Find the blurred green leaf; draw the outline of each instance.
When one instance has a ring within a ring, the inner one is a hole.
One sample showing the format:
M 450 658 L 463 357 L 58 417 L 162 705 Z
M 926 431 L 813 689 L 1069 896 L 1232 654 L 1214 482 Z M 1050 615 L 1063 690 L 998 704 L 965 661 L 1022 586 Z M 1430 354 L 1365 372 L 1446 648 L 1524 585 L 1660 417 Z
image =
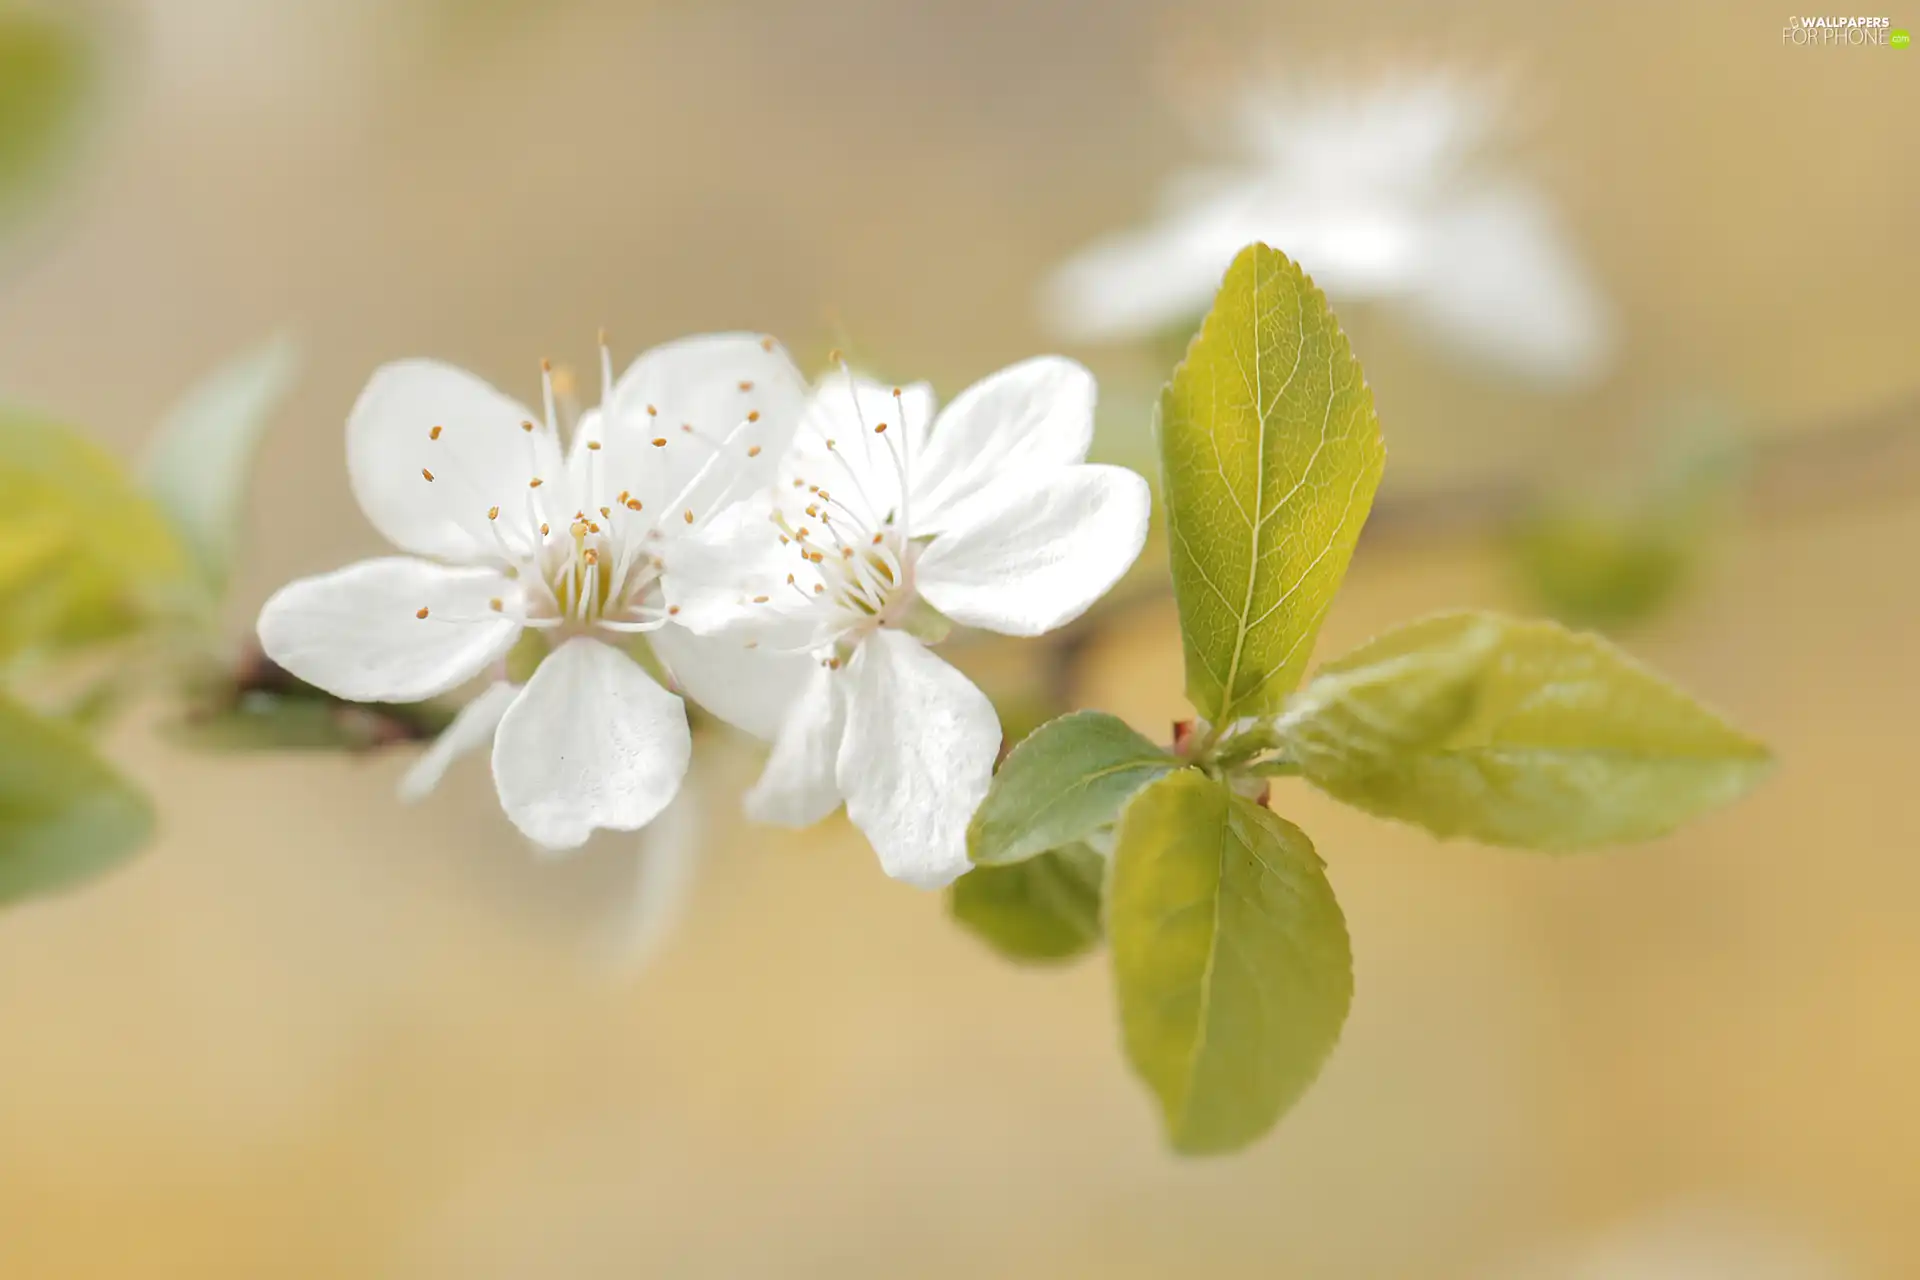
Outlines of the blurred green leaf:
M 0 660 L 34 648 L 65 648 L 127 634 L 148 620 L 152 609 L 181 590 L 186 570 L 185 554 L 166 519 L 111 455 L 74 430 L 41 417 L 0 409 Z
M 76 26 L 34 13 L 8 7 L 0 8 L 0 223 L 52 178 L 75 132 L 93 78 L 90 46 Z
M 1647 516 L 1638 510 L 1583 506 L 1549 506 L 1522 517 L 1510 540 L 1518 571 L 1528 589 L 1553 616 L 1577 625 L 1619 628 L 1655 614 L 1671 600 L 1694 566 L 1700 549 L 1700 532 L 1696 526 Z
M 1189 700 L 1214 725 L 1278 711 L 1304 672 L 1319 627 L 1343 577 L 1384 467 L 1384 451 L 1369 387 L 1323 295 L 1284 253 L 1255 244 L 1238 255 L 1196 340 L 1161 396 L 1160 431 L 1172 569 L 1183 634 Z
M 1180 765 L 1172 756 L 1113 716 L 1084 710 L 1064 716 L 1041 727 L 1015 747 L 996 773 L 990 790 L 969 826 L 969 855 L 976 864 L 1004 866 L 1086 838 L 1095 829 L 1113 822 L 1130 797 L 1141 787 Z
M 1378 815 L 1414 823 L 1438 834 L 1557 852 L 1649 839 L 1745 793 L 1769 771 L 1772 759 L 1764 747 L 1596 635 L 1573 633 L 1555 623 L 1451 612 L 1397 628 L 1326 667 L 1302 693 L 1287 717 L 1284 750 L 1297 759 L 1307 779 L 1337 799 Z
M 1008 866 L 979 866 L 960 878 L 950 889 L 949 908 L 953 918 L 1008 959 L 1024 963 L 1063 961 L 1084 954 L 1099 941 L 1102 885 L 1106 862 L 1097 852 L 1083 844 L 1071 844 Z
M 74 727 L 39 718 L 10 700 L 0 696 L 0 905 L 61 890 L 101 873 L 131 856 L 150 837 L 154 817 L 147 799 L 96 755 L 87 741 Z
M 1701 568 L 1717 532 L 1729 523 L 1733 499 L 1746 472 L 1744 441 L 1710 400 L 1678 403 L 1645 426 L 1654 458 L 1641 472 L 1582 478 L 1580 486 L 1547 496 L 1520 513 L 1506 539 L 1521 584 L 1551 615 L 1571 625 L 1617 630 L 1649 618 L 1668 606 Z
M 283 400 L 298 367 L 297 347 L 283 335 L 242 353 L 196 384 L 163 420 L 152 443 L 144 471 L 147 488 L 172 523 L 215 598 L 223 592 L 233 567 L 254 452 L 273 412 Z
M 1311 842 L 1296 827 L 1194 769 L 1169 774 L 1136 795 L 1121 820 L 1109 887 L 1107 925 L 1126 1052 L 1159 1100 L 1169 1140 L 1178 1151 L 1197 1154 L 1236 1150 L 1264 1134 L 1310 1085 L 1341 1032 L 1352 996 L 1351 957 L 1345 923 Z

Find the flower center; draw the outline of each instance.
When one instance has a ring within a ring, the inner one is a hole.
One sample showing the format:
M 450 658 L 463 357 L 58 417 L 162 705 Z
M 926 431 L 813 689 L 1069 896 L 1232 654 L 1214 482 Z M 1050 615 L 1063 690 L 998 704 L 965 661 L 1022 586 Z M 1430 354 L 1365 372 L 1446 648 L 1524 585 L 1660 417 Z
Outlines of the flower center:
M 807 450 L 809 469 L 832 470 L 826 485 L 805 474 L 792 474 L 771 517 L 782 545 L 798 557 L 800 565 L 786 575 L 785 588 L 832 617 L 831 663 L 875 629 L 902 625 L 918 602 L 913 568 L 922 548 L 912 538 L 910 493 L 911 457 L 903 393 L 894 387 L 892 420 L 869 422 L 861 407 L 857 381 L 847 377 L 866 467 L 815 421 L 811 426 L 824 450 Z
M 592 437 L 579 442 L 584 449 L 584 477 L 568 473 L 561 448 L 551 365 L 542 361 L 544 424 L 521 422 L 527 441 L 527 478 L 520 503 L 487 505 L 483 515 L 493 554 L 520 589 L 513 603 L 498 598 L 488 602 L 495 613 L 512 612 L 527 627 L 564 633 L 598 629 L 620 632 L 650 631 L 665 623 L 670 611 L 651 603 L 663 563 L 650 544 L 659 538 L 656 515 L 628 490 L 605 496 L 601 440 Z M 456 458 L 450 455 L 442 467 L 422 469 L 426 483 L 455 483 L 479 497 L 479 489 L 464 478 Z M 603 405 L 611 402 L 611 356 L 602 344 Z M 542 457 L 563 469 L 559 476 L 541 475 Z M 429 439 L 438 442 L 449 428 L 438 424 L 430 429 Z M 584 499 L 587 504 L 568 513 L 564 506 Z M 416 615 L 425 620 L 430 612 L 422 607 Z M 596 433 L 611 422 L 603 417 Z

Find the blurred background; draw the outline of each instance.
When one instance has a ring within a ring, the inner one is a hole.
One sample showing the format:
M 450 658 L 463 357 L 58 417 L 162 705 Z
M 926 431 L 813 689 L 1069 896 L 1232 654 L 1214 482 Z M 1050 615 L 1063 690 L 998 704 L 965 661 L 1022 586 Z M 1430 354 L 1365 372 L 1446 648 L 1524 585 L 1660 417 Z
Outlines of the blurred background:
M 1331 290 L 1373 386 L 1391 456 L 1380 504 L 1321 646 L 1330 655 L 1423 610 L 1477 605 L 1591 621 L 1776 747 L 1782 767 L 1752 798 L 1652 846 L 1567 860 L 1438 843 L 1284 785 L 1272 803 L 1314 836 L 1348 916 L 1358 966 L 1355 1014 L 1320 1083 L 1271 1138 L 1237 1159 L 1177 1162 L 1120 1055 L 1103 963 L 1019 970 L 946 920 L 942 899 L 889 882 L 843 819 L 800 835 L 745 826 L 734 801 L 759 764 L 750 743 L 708 735 L 683 902 L 614 837 L 563 863 L 537 861 L 501 815 L 479 760 L 411 808 L 393 797 L 411 751 L 204 752 L 168 732 L 181 697 L 160 688 L 112 726 L 104 752 L 155 799 L 159 838 L 114 874 L 0 914 L 0 1276 L 237 1276 L 1778 1277 L 1920 1276 L 1920 829 L 1908 735 L 1920 718 L 1920 167 L 1920 52 L 1783 40 L 1789 14 L 1752 3 L 1460 4 L 1107 0 L 755 3 L 744 0 L 0 0 L 0 402 L 54 413 L 129 462 L 198 378 L 274 334 L 291 334 L 299 366 L 262 442 L 222 628 L 236 663 L 274 586 L 381 550 L 348 494 L 340 428 L 369 371 L 401 354 L 439 355 L 530 399 L 542 356 L 589 370 L 603 323 L 621 361 L 670 336 L 721 327 L 772 331 L 815 366 L 833 345 L 886 378 L 930 377 L 945 395 L 1028 353 L 1064 349 L 1102 376 L 1101 451 L 1151 469 L 1151 400 L 1191 322 L 1098 336 L 1060 316 L 1059 271 L 1111 237 L 1178 223 L 1183 172 L 1264 165 L 1288 213 L 1345 227 L 1374 209 L 1411 237 L 1476 190 L 1512 195 L 1460 253 L 1421 250 L 1512 284 L 1466 320 L 1412 306 L 1427 278 L 1335 286 L 1340 248 L 1298 252 Z M 1157 737 L 1184 711 L 1173 606 L 1154 567 L 1063 644 L 956 649 L 1005 706 L 1105 706 Z M 1222 88 L 1261 86 L 1283 140 L 1257 155 Z M 1577 359 L 1528 364 L 1524 337 L 1572 314 Z M 60 31 L 56 55 L 6 60 L 7 23 Z M 1367 167 L 1384 91 L 1389 178 Z

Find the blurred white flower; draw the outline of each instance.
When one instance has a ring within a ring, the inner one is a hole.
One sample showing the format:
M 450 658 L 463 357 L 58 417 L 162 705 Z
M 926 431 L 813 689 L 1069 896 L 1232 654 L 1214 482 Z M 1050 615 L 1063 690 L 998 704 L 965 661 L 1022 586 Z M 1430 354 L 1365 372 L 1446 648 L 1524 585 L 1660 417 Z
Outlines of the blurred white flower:
M 549 374 L 542 418 L 471 375 L 428 360 L 401 361 L 376 371 L 348 421 L 348 468 L 357 499 L 373 525 L 406 555 L 370 560 L 286 586 L 265 604 L 257 626 L 266 655 L 302 679 L 345 699 L 403 702 L 437 697 L 502 662 L 527 629 L 539 631 L 552 647 L 522 687 L 497 682 L 465 708 L 402 784 L 413 795 L 431 788 L 454 757 L 492 741 L 493 775 L 505 811 L 526 836 L 549 848 L 576 848 L 596 828 L 642 828 L 673 798 L 689 763 L 690 738 L 683 705 L 618 646 L 637 633 L 672 632 L 661 589 L 662 553 L 677 538 L 693 535 L 744 494 L 761 492 L 806 400 L 805 382 L 773 341 L 749 334 L 689 338 L 647 352 L 615 384 L 603 350 L 603 409 L 584 414 L 563 450 Z
M 675 671 L 702 706 L 775 744 L 766 771 L 747 799 L 748 813 L 759 820 L 804 826 L 827 816 L 843 801 L 890 875 L 929 888 L 948 883 L 966 869 L 965 829 L 987 788 L 1002 734 L 986 695 L 927 648 L 954 622 L 1017 636 L 1039 635 L 1075 619 L 1114 584 L 1138 556 L 1147 530 L 1149 495 L 1145 480 L 1123 468 L 1084 464 L 1092 436 L 1095 387 L 1091 374 L 1073 361 L 1045 356 L 1008 368 L 963 391 L 936 419 L 934 397 L 924 384 L 891 389 L 843 371 L 821 381 L 766 503 L 740 505 L 668 552 L 667 596 L 691 631 L 737 641 L 702 649 L 707 666 L 682 662 Z
M 1192 321 L 1206 309 L 1233 254 L 1256 239 L 1289 253 L 1335 301 L 1383 300 L 1464 354 L 1521 374 L 1548 380 L 1576 381 L 1600 373 L 1610 354 L 1612 334 L 1604 305 L 1540 191 L 1513 176 L 1485 174 L 1475 163 L 1495 122 L 1495 97 L 1480 87 L 1436 76 L 1354 92 L 1291 93 L 1275 90 L 1241 95 L 1232 122 L 1238 157 L 1232 165 L 1183 174 L 1168 184 L 1160 217 L 1152 226 L 1100 240 L 1065 263 L 1045 287 L 1042 302 L 1046 319 L 1064 336 L 1088 342 L 1139 337 Z

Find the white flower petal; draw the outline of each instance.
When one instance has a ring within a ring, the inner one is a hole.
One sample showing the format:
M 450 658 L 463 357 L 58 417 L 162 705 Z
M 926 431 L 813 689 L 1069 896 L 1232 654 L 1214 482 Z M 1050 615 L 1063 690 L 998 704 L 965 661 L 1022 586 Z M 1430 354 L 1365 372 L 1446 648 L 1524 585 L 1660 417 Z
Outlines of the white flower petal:
M 1123 467 L 1084 465 L 1056 470 L 1025 481 L 1009 481 L 964 509 L 965 519 L 934 539 L 916 564 L 916 578 L 922 596 L 943 614 L 960 623 L 1018 636 L 1036 636 L 1072 621 L 1109 590 L 1136 560 L 1147 534 L 1151 495 L 1144 479 Z
M 495 570 L 450 568 L 411 558 L 391 557 L 360 562 L 330 573 L 296 581 L 276 592 L 263 607 L 256 627 L 265 654 L 295 676 L 338 697 L 359 701 L 411 702 L 428 699 L 460 685 L 506 654 L 522 629 L 511 613 L 492 610 L 491 600 L 516 595 L 516 586 Z
M 1041 296 L 1042 318 L 1052 331 L 1072 341 L 1097 342 L 1146 337 L 1179 326 L 1191 326 L 1206 311 L 1235 252 L 1258 235 L 1246 235 L 1251 225 L 1236 215 L 1244 193 L 1236 190 L 1217 208 L 1202 208 L 1140 231 L 1115 234 L 1094 243 L 1064 263 L 1049 280 Z
M 494 739 L 493 769 L 503 808 L 525 835 L 552 850 L 578 847 L 597 828 L 634 830 L 651 821 L 674 797 L 690 761 L 691 738 L 682 701 L 662 688 L 630 657 L 596 640 L 576 636 L 546 658 L 504 716 Z
M 1565 239 L 1548 206 L 1534 191 L 1516 184 L 1507 184 L 1468 194 L 1435 217 L 1422 287 L 1406 301 L 1412 313 L 1440 340 L 1501 368 L 1550 382 L 1590 381 L 1604 370 L 1612 352 L 1612 332 L 1606 309 L 1587 271 Z
M 817 661 L 803 654 L 744 648 L 744 642 L 731 636 L 701 637 L 677 625 L 669 624 L 648 636 L 653 649 L 683 693 L 713 715 L 765 741 L 775 738 L 811 673 L 819 667 Z
M 500 720 L 519 692 L 515 685 L 502 681 L 493 684 L 465 705 L 406 772 L 399 785 L 399 795 L 403 802 L 412 803 L 423 799 L 437 786 L 455 759 L 489 745 Z
M 836 782 L 836 761 L 846 727 L 842 677 L 812 662 L 812 673 L 805 677 L 760 779 L 745 795 L 744 810 L 755 821 L 794 827 L 806 827 L 829 816 L 840 804 L 841 793 Z
M 586 499 L 591 506 L 606 505 L 624 489 L 656 515 L 664 534 L 678 534 L 686 528 L 683 512 L 693 510 L 696 525 L 741 496 L 767 486 L 796 429 L 807 394 L 806 381 L 780 345 L 759 334 L 732 333 L 688 337 L 646 351 L 619 377 L 602 431 L 602 483 Z
M 564 469 L 557 440 L 543 427 L 527 433 L 522 424 L 540 420 L 529 409 L 470 374 L 441 362 L 410 358 L 377 369 L 351 411 L 347 427 L 348 470 L 353 492 L 371 523 L 395 546 L 414 553 L 457 563 L 498 559 L 498 545 L 488 527 L 487 509 L 498 505 L 507 521 L 525 525 L 531 478 L 559 483 Z
M 662 594 L 677 624 L 699 635 L 726 638 L 736 643 L 755 641 L 764 649 L 794 652 L 822 642 L 828 621 L 807 594 L 820 577 L 790 546 L 782 547 L 778 530 L 769 522 L 770 505 L 744 501 L 729 508 L 689 536 L 668 541 L 663 548 Z M 785 582 L 789 573 L 798 577 L 795 586 Z
M 911 531 L 914 536 L 937 533 L 952 523 L 965 520 L 964 507 L 1007 480 L 1084 461 L 1092 439 L 1096 387 L 1092 375 L 1081 365 L 1064 357 L 1046 356 L 1027 360 L 991 375 L 965 390 L 939 415 L 926 448 L 913 461 Z
M 851 821 L 866 834 L 888 875 L 922 887 L 937 889 L 967 870 L 966 829 L 975 810 L 986 794 L 1002 737 L 997 717 L 987 697 L 960 673 L 904 633 L 882 629 L 862 643 L 845 672 L 846 728 L 834 772 Z

